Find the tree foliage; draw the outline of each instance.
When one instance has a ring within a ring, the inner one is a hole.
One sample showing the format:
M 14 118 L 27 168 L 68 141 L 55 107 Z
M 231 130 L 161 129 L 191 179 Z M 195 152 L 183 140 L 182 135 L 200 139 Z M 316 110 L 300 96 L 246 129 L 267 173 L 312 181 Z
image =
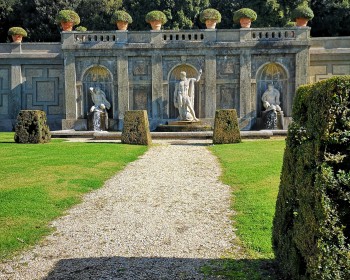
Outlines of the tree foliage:
M 307 4 L 314 12 L 315 16 L 310 22 L 312 36 L 335 36 L 350 35 L 349 25 L 350 21 L 350 0 L 336 0 L 332 1 L 324 0 L 155 0 L 151 1 L 147 0 L 78 0 L 74 1 L 66 0 L 0 0 L 0 42 L 8 41 L 7 30 L 13 26 L 20 26 L 28 30 L 28 41 L 60 41 L 60 28 L 55 22 L 55 18 L 58 12 L 63 9 L 71 9 L 76 11 L 81 19 L 81 24 L 85 26 L 90 30 L 112 30 L 116 28 L 111 22 L 112 15 L 118 10 L 126 10 L 132 17 L 134 22 L 129 26 L 129 30 L 150 30 L 149 26 L 145 21 L 146 14 L 153 10 L 163 11 L 167 17 L 168 21 L 163 28 L 168 29 L 192 29 L 205 28 L 205 25 L 199 21 L 200 12 L 207 8 L 217 9 L 222 14 L 222 21 L 216 28 L 224 29 L 239 28 L 233 22 L 233 13 L 242 8 L 249 8 L 254 10 L 258 17 L 251 27 L 281 27 L 291 20 L 291 13 L 298 5 Z

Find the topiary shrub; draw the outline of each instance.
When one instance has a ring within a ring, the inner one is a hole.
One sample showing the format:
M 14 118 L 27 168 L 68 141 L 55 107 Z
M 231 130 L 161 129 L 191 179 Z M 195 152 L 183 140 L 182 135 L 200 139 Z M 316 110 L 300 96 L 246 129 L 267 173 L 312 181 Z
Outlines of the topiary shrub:
M 203 10 L 200 14 L 200 20 L 203 24 L 204 23 L 208 20 L 214 20 L 218 23 L 222 22 L 221 21 L 221 15 L 219 11 L 215 9 L 211 8 L 210 8 Z
M 147 111 L 143 110 L 135 110 L 133 111 L 126 111 L 124 118 L 124 124 L 121 139 L 122 143 L 127 144 L 150 145 L 152 144 L 152 141 L 150 133 L 149 124 L 147 113 Z
M 21 110 L 17 117 L 17 121 L 15 129 L 15 134 L 14 139 L 16 143 L 45 143 L 50 142 L 51 136 L 49 128 L 47 122 L 46 115 L 44 111 L 36 110 Z
M 111 19 L 111 23 L 115 24 L 117 21 L 121 21 L 126 22 L 130 24 L 133 22 L 132 17 L 127 12 L 120 10 L 118 10 L 113 14 Z
M 311 85 L 299 87 L 293 106 L 293 122 L 289 128 L 277 201 L 273 225 L 273 246 L 277 263 L 282 274 L 288 279 L 330 279 L 335 280 L 350 279 L 350 158 L 349 154 L 350 144 L 350 76 L 334 77 Z
M 166 23 L 167 22 L 167 18 L 165 14 L 163 12 L 159 11 L 152 11 L 148 13 L 147 14 L 145 18 L 146 22 L 149 23 L 152 21 L 161 21 L 162 25 Z
M 243 8 L 241 9 L 240 9 L 235 12 L 234 11 L 233 19 L 234 23 L 239 23 L 241 18 L 247 18 L 251 19 L 252 22 L 256 20 L 257 19 L 257 15 L 255 11 L 251 9 L 247 8 Z
M 8 31 L 8 35 L 12 36 L 15 35 L 20 35 L 24 37 L 27 37 L 27 33 L 26 30 L 25 30 L 21 27 L 11 27 Z
M 73 25 L 78 25 L 80 23 L 80 19 L 79 15 L 75 12 L 71 10 L 61 10 L 58 14 L 56 18 L 57 23 L 66 22 L 72 22 L 75 24 Z
M 213 137 L 213 144 L 224 144 L 237 143 L 241 142 L 240 130 L 237 117 L 237 113 L 235 109 L 229 109 L 227 110 L 217 110 L 215 116 L 214 128 Z
M 291 17 L 294 21 L 298 18 L 304 18 L 308 20 L 309 20 L 313 19 L 314 15 L 313 11 L 307 6 L 303 5 L 298 7 L 292 11 Z

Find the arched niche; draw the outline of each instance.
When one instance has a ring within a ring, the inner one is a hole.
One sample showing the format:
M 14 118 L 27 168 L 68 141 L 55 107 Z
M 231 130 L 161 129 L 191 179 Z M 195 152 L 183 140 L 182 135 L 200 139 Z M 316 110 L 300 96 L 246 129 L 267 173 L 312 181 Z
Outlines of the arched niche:
M 187 64 L 182 64 L 173 68 L 170 72 L 168 76 L 169 94 L 169 119 L 175 119 L 179 116 L 177 107 L 176 109 L 173 101 L 174 99 L 175 84 L 179 82 L 180 80 L 180 74 L 183 70 L 186 74 L 187 78 L 197 78 L 199 73 L 194 66 Z M 201 98 L 200 94 L 199 85 L 200 84 L 196 83 L 195 86 L 194 109 L 197 117 L 202 117 L 201 106 L 201 101 L 200 103 Z
M 105 92 L 107 100 L 111 103 L 111 107 L 108 111 L 108 117 L 113 118 L 114 103 L 113 100 L 113 87 L 112 76 L 108 69 L 102 66 L 97 65 L 87 69 L 83 75 L 82 83 L 83 97 L 84 102 L 83 103 L 83 111 L 87 114 L 90 110 L 90 109 L 93 104 L 91 97 L 89 93 L 89 88 L 98 86 Z
M 276 89 L 280 92 L 280 97 L 281 107 L 284 112 L 287 112 L 288 104 L 288 81 L 289 79 L 287 70 L 281 65 L 277 63 L 271 62 L 273 63 L 268 63 L 264 65 L 258 70 L 257 75 L 257 107 L 258 117 L 260 117 L 261 113 L 264 109 L 262 105 L 261 97 L 268 87 L 268 84 L 273 84 Z

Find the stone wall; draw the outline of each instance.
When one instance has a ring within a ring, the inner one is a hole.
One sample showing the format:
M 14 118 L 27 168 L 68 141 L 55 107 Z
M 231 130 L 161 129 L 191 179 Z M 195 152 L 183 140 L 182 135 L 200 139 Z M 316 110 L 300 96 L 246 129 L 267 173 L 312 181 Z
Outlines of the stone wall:
M 13 44 L 0 44 L 0 131 L 10 131 L 14 129 L 17 115 L 21 109 L 30 110 L 42 110 L 46 112 L 48 119 L 48 123 L 51 129 L 61 129 L 61 122 L 64 117 L 65 110 L 64 109 L 64 72 L 63 61 L 61 53 L 61 44 L 57 43 L 33 43 Z
M 337 75 L 350 74 L 350 37 L 318 38 L 309 38 L 309 28 L 259 28 L 254 29 L 162 31 L 151 31 L 129 32 L 120 31 L 100 32 L 62 32 L 62 43 L 42 43 L 0 44 L 0 131 L 12 130 L 17 113 L 20 109 L 43 110 L 47 113 L 49 126 L 52 130 L 73 128 L 79 130 L 87 130 L 87 115 L 92 104 L 88 88 L 99 85 L 112 105 L 108 113 L 111 130 L 122 130 L 124 114 L 127 110 L 147 110 L 150 121 L 151 129 L 177 118 L 177 111 L 173 104 L 173 97 L 175 85 L 181 71 L 186 71 L 188 77 L 197 77 L 199 69 L 203 69 L 203 74 L 195 89 L 195 113 L 204 123 L 213 124 L 216 109 L 237 109 L 241 129 L 261 129 L 261 114 L 262 110 L 261 95 L 266 89 L 268 83 L 273 83 L 281 94 L 281 101 L 286 125 L 290 122 L 292 104 L 296 88 L 300 85 Z

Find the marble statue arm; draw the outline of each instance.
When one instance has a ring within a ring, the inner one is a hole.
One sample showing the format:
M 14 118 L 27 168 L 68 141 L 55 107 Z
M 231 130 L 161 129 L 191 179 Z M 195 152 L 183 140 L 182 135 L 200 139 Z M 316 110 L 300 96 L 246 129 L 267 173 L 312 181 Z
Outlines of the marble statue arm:
M 200 79 L 202 74 L 202 69 L 200 69 L 199 72 L 198 76 L 195 80 L 197 81 L 195 82 L 199 82 Z

